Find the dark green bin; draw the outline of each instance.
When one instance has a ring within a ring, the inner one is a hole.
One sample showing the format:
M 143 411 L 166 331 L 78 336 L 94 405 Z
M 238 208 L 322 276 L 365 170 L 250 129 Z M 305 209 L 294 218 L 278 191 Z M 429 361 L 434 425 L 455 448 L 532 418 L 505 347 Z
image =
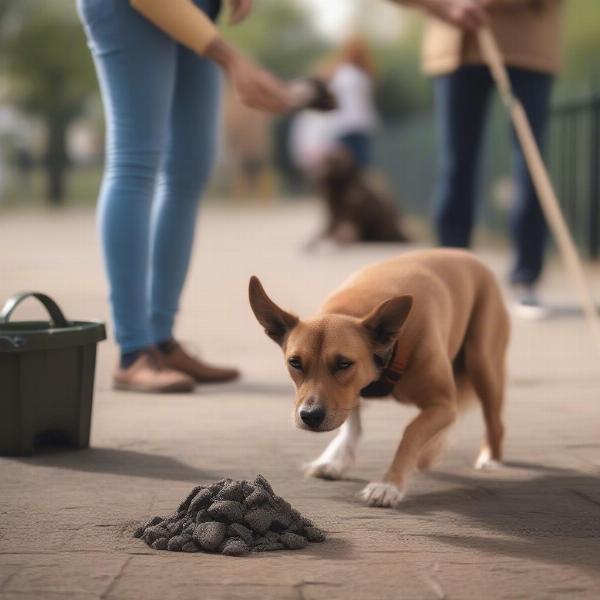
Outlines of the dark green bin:
M 0 455 L 11 456 L 32 455 L 36 446 L 47 443 L 85 449 L 89 445 L 96 353 L 96 344 L 107 337 L 104 324 L 97 322 L 67 321 L 57 304 L 46 295 L 35 292 L 27 292 L 15 296 L 6 302 L 0 314 Z M 44 305 L 50 316 L 51 321 L 10 321 L 11 314 L 20 303 L 30 297 L 34 297 Z

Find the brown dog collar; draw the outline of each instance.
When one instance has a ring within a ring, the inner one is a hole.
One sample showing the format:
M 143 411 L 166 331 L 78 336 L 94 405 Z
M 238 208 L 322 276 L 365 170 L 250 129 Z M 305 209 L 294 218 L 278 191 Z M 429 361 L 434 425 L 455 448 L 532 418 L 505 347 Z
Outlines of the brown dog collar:
M 374 381 L 360 391 L 360 396 L 364 398 L 379 398 L 387 396 L 391 394 L 394 388 L 406 370 L 407 359 L 399 348 L 397 341 L 393 349 L 391 360 L 382 370 L 378 379 Z

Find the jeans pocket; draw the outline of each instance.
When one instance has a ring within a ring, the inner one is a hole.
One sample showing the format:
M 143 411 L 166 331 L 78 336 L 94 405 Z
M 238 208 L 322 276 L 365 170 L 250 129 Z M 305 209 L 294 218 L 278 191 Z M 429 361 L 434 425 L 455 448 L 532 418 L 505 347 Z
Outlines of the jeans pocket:
M 90 28 L 108 18 L 114 13 L 116 0 L 77 0 L 78 11 L 82 21 L 86 27 Z

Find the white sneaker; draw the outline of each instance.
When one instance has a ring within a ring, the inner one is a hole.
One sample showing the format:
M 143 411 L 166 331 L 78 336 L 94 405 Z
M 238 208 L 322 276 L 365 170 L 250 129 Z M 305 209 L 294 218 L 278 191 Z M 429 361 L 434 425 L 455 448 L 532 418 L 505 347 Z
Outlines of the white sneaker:
M 535 288 L 533 285 L 522 285 L 514 285 L 515 299 L 512 309 L 513 314 L 519 318 L 531 320 L 541 320 L 549 317 L 550 311 L 548 307 L 542 304 Z

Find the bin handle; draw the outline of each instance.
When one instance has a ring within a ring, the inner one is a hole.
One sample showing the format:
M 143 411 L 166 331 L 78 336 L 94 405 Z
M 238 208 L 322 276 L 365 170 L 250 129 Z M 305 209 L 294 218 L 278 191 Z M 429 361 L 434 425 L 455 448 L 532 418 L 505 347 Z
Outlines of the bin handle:
M 48 312 L 51 319 L 55 327 L 68 327 L 69 323 L 64 316 L 58 305 L 48 296 L 39 292 L 23 292 L 18 294 L 7 300 L 0 312 L 0 324 L 4 324 L 8 322 L 13 312 L 21 302 L 31 297 L 35 298 L 42 303 Z

